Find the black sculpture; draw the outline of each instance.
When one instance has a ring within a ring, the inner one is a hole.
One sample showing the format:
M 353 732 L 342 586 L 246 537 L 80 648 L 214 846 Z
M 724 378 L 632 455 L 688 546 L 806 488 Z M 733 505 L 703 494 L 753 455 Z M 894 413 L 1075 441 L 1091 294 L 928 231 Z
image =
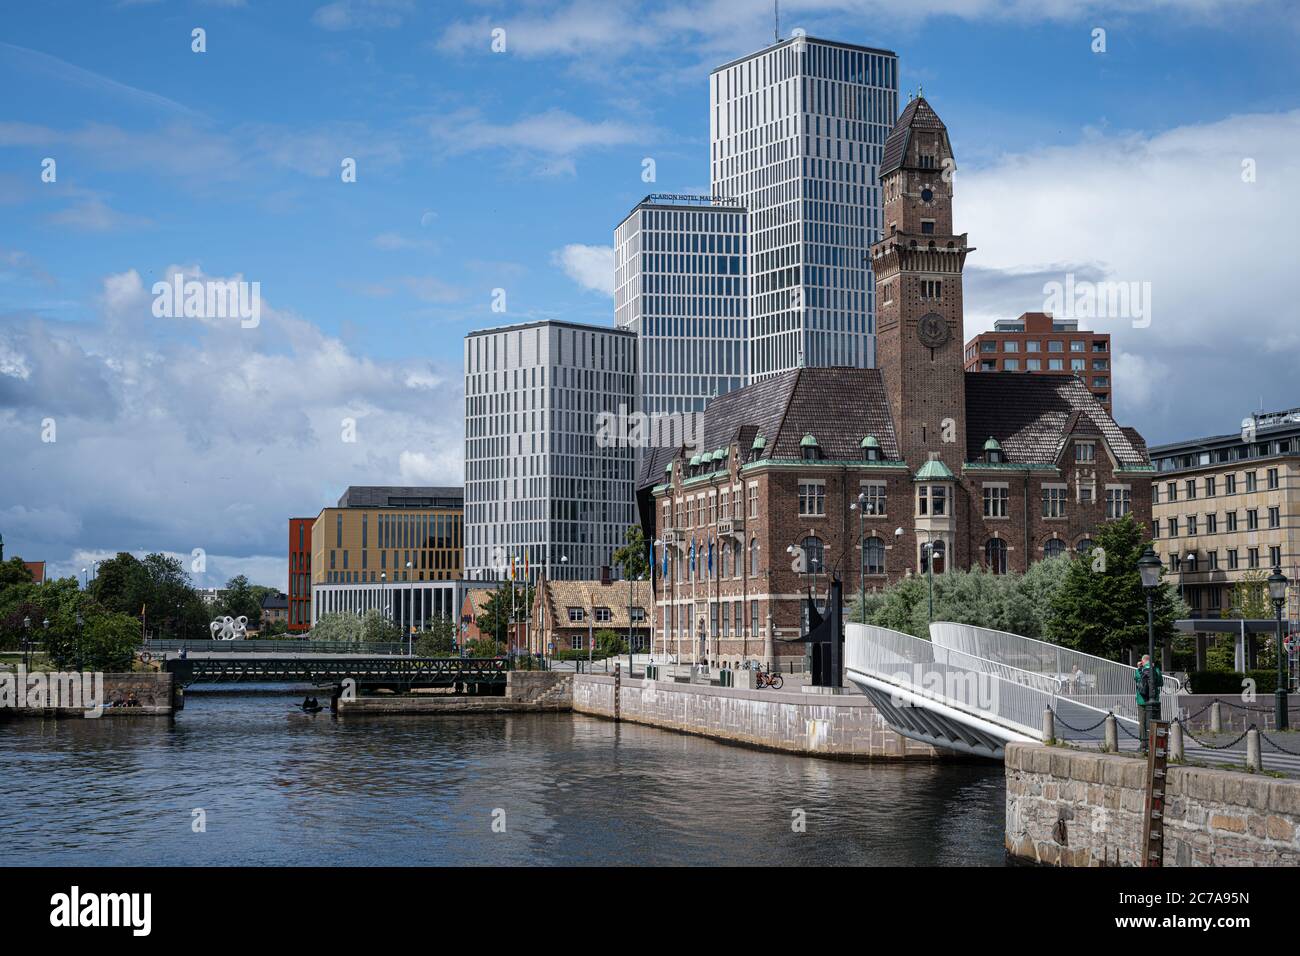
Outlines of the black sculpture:
M 831 582 L 827 614 L 824 619 L 816 608 L 811 589 L 807 601 L 809 628 L 808 633 L 798 638 L 782 639 L 788 643 L 803 643 L 811 645 L 810 685 L 824 687 L 841 687 L 843 668 L 842 582 L 836 575 Z

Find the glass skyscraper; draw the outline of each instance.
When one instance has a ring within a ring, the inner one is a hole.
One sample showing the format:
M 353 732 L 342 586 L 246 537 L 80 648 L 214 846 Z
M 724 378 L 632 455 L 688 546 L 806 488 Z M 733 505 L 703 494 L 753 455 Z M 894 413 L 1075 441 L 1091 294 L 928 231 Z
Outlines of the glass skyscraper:
M 748 312 L 746 211 L 738 205 L 713 202 L 709 197 L 651 196 L 636 206 L 615 231 L 615 326 L 637 334 L 640 412 L 655 415 L 702 410 L 709 399 L 748 383 Z
M 880 236 L 882 199 L 877 175 L 883 147 L 897 114 L 897 56 L 893 52 L 799 35 L 714 69 L 710 76 L 711 190 L 714 196 L 738 201 L 748 212 L 749 374 L 755 380 L 801 365 L 874 367 L 874 291 L 868 249 Z
M 543 570 L 551 578 L 594 580 L 624 541 L 625 530 L 635 522 L 632 449 L 618 442 L 601 443 L 601 415 L 617 416 L 635 408 L 635 335 L 623 330 L 559 321 L 542 321 L 469 333 L 465 338 L 465 485 L 464 489 L 465 571 L 470 580 L 501 577 L 513 558 L 521 582 L 525 556 L 532 580 Z

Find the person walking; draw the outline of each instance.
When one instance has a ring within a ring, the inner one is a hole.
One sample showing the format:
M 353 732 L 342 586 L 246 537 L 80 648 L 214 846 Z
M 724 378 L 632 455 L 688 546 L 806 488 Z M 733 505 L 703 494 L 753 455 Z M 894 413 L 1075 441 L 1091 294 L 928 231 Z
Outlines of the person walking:
M 1159 700 L 1160 690 L 1163 684 L 1163 678 L 1160 668 L 1151 659 L 1149 655 L 1144 654 L 1135 672 L 1136 698 L 1141 720 L 1140 746 L 1142 752 L 1146 752 L 1150 721 L 1159 715 Z

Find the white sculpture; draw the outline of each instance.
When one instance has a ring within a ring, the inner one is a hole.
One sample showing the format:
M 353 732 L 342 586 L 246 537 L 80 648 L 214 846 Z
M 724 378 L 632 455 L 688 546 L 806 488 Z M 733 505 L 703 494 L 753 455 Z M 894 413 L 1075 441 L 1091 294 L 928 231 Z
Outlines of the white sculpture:
M 214 640 L 242 640 L 246 638 L 247 617 L 242 615 L 237 618 L 226 616 L 210 622 L 210 631 Z

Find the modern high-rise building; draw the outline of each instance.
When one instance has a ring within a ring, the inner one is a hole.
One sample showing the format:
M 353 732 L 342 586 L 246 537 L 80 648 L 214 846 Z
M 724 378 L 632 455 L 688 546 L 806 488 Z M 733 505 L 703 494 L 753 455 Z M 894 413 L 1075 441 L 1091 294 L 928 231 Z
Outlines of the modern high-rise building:
M 709 399 L 748 384 L 747 216 L 744 208 L 733 202 L 718 202 L 706 196 L 651 195 L 636 206 L 615 230 L 615 326 L 636 333 L 640 412 L 653 415 L 702 410 Z
M 544 571 L 551 579 L 594 579 L 622 543 L 627 528 L 635 522 L 633 486 L 634 449 L 623 442 L 618 428 L 604 427 L 635 409 L 636 337 L 631 331 L 558 321 L 542 321 L 472 332 L 465 337 L 465 569 L 469 579 L 499 578 L 513 560 L 519 577 L 526 559 L 530 577 Z
M 750 302 L 749 373 L 754 381 L 801 365 L 874 367 L 874 296 L 870 246 L 881 237 L 882 196 L 878 176 L 884 145 L 897 116 L 897 55 L 891 51 L 797 35 L 715 69 L 710 75 L 711 193 L 738 202 L 747 210 Z

